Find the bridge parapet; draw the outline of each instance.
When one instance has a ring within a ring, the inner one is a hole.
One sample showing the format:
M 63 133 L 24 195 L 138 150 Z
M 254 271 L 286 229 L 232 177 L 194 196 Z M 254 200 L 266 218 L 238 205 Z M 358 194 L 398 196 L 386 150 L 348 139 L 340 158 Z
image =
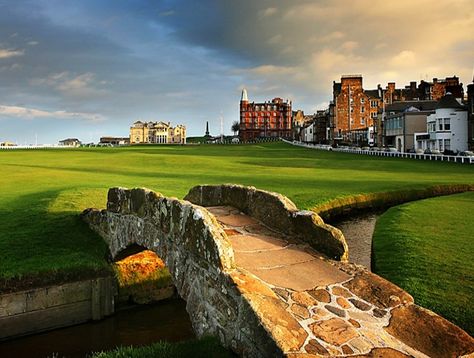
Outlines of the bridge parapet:
M 293 202 L 281 194 L 238 185 L 228 184 L 224 185 L 200 185 L 192 188 L 185 198 L 191 202 L 206 207 L 224 205 L 232 206 L 253 217 L 283 234 L 307 243 L 316 250 L 326 255 L 330 258 L 342 261 L 348 261 L 348 248 L 342 233 L 339 229 L 324 223 L 320 216 L 311 211 L 299 210 Z

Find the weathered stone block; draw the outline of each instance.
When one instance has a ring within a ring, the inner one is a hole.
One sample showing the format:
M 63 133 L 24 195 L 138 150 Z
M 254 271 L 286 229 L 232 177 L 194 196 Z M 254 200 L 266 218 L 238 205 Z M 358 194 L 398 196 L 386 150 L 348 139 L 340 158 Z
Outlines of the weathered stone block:
M 415 305 L 410 304 L 397 307 L 391 311 L 392 315 L 389 326 L 385 328 L 386 331 L 409 346 L 420 351 L 433 358 L 450 357 L 457 357 L 474 352 L 474 339 L 461 329 L 443 318 L 430 311 Z

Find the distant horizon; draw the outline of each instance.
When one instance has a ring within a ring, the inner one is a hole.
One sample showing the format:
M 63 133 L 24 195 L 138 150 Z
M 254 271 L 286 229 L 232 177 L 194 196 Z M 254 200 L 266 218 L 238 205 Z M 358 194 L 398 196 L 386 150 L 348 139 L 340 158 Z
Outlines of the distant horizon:
M 0 142 L 35 143 L 35 134 L 41 142 L 52 144 L 69 137 L 75 137 L 85 142 L 96 142 L 103 136 L 128 136 L 130 125 L 137 120 L 162 121 L 186 125 L 189 137 L 204 135 L 207 120 L 212 134 L 220 135 L 220 117 L 224 117 L 224 133 L 231 133 L 231 124 L 239 118 L 240 91 L 246 87 L 250 101 L 261 102 L 277 97 L 291 100 L 295 109 L 310 114 L 326 107 L 332 97 L 332 83 L 340 81 L 342 75 L 355 73 L 363 75 L 363 89 L 375 89 L 379 83 L 384 89 L 388 82 L 395 82 L 399 89 L 414 81 L 458 76 L 466 89 L 474 74 L 474 2 L 467 0 L 448 0 L 440 2 L 402 0 L 395 3 L 374 4 L 368 0 L 359 0 L 349 4 L 343 0 L 291 1 L 278 0 L 261 2 L 246 0 L 235 2 L 164 0 L 157 3 L 141 0 L 131 2 L 111 0 L 97 1 L 22 0 L 14 1 L 0 0 L 0 77 Z

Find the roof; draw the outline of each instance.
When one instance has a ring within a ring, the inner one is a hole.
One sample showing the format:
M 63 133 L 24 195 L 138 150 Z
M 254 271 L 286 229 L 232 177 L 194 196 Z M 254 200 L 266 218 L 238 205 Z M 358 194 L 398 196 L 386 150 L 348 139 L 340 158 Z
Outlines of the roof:
M 426 100 L 422 101 L 407 101 L 395 102 L 386 106 L 386 112 L 402 112 L 406 110 L 407 108 L 414 107 L 420 110 L 421 111 L 429 111 L 434 110 L 437 108 L 438 102 L 433 100 Z
M 440 99 L 438 103 L 436 108 L 439 109 L 448 109 L 446 108 L 453 109 L 464 109 L 465 107 L 460 104 L 451 93 L 448 93 Z
M 364 90 L 364 94 L 365 94 L 371 97 L 375 98 L 379 98 L 379 93 L 378 89 L 374 89 L 376 90 Z

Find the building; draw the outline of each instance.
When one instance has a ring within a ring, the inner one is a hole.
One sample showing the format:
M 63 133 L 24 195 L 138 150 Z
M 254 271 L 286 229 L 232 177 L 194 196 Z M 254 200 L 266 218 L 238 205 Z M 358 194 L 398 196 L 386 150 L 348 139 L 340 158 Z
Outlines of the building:
M 464 95 L 463 84 L 459 83 L 459 79 L 456 75 L 452 77 L 447 77 L 444 79 L 433 78 L 432 82 L 421 81 L 418 87 L 418 98 L 421 100 L 439 100 L 448 93 L 450 93 L 455 97 L 453 98 L 463 99 Z
M 292 106 L 291 101 L 284 101 L 280 98 L 275 98 L 270 101 L 261 103 L 249 102 L 246 89 L 243 89 L 240 104 L 240 123 L 239 136 L 241 141 L 247 141 L 260 138 L 275 137 L 292 138 Z
M 474 151 L 474 80 L 473 78 L 473 83 L 468 85 L 467 88 L 467 107 L 466 105 L 468 112 L 468 146 L 469 150 Z
M 3 141 L 5 142 L 0 142 L 0 147 L 13 147 L 18 145 L 14 143 L 9 141 Z
M 467 110 L 450 92 L 438 101 L 436 108 L 433 113 L 427 116 L 427 129 L 426 133 L 415 133 L 415 137 L 417 149 L 422 149 L 439 150 L 440 152 L 455 153 L 468 150 L 468 135 Z
M 129 145 L 130 143 L 130 138 L 128 137 L 101 137 L 100 140 L 99 145 L 109 145 L 116 146 Z
M 82 144 L 81 141 L 76 138 L 69 138 L 59 141 L 59 145 L 63 146 L 78 147 Z
M 163 122 L 146 122 L 136 121 L 130 128 L 130 144 L 186 144 L 186 127 L 183 125 L 178 125 L 175 127 L 171 127 L 170 122 L 167 123 Z
M 380 84 L 373 90 L 364 90 L 362 84 L 362 75 L 343 75 L 340 83 L 333 82 L 333 100 L 329 106 L 330 126 L 330 141 L 337 142 L 353 143 L 359 145 L 384 145 L 384 122 L 386 118 L 385 107 L 399 102 L 420 101 L 439 101 L 446 93 L 450 93 L 457 99 L 462 99 L 464 95 L 463 87 L 457 76 L 449 77 L 443 79 L 433 78 L 433 82 L 421 81 L 418 86 L 415 80 L 403 88 L 396 88 L 395 82 L 389 82 L 384 89 Z
M 342 142 L 348 142 L 373 145 L 375 141 L 374 122 L 376 122 L 378 111 L 382 104 L 382 90 L 364 91 L 362 83 L 362 75 L 342 75 L 340 83 L 333 82 L 333 94 L 334 112 L 332 128 L 333 128 L 333 139 Z
M 418 132 L 425 132 L 427 127 L 427 117 L 433 113 L 437 105 L 437 101 L 409 101 L 405 102 L 396 102 L 386 107 L 386 115 L 383 128 L 384 144 L 387 146 L 396 148 L 400 152 L 405 152 L 412 149 L 415 149 L 414 134 Z

